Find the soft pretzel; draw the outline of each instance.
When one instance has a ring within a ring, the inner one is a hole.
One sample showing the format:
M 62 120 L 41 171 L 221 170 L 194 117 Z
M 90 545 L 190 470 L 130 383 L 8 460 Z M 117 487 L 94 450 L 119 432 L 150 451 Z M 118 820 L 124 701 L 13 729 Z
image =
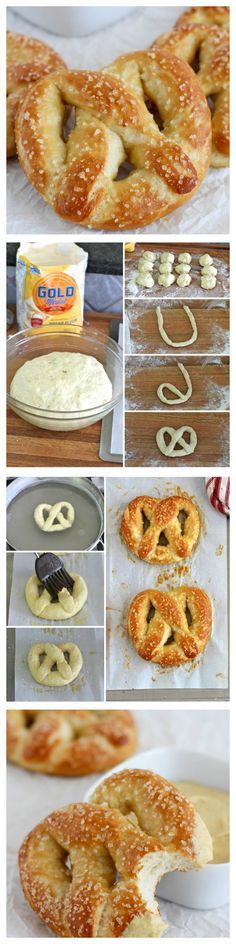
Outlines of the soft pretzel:
M 12 32 L 7 32 L 7 156 L 12 157 L 16 155 L 15 132 L 15 120 L 18 107 L 22 104 L 25 95 L 27 91 L 36 81 L 50 73 L 67 69 L 66 65 L 58 54 L 49 46 L 43 42 L 30 37 Z
M 75 513 L 73 505 L 67 501 L 60 501 L 52 505 L 49 503 L 39 503 L 34 510 L 34 519 L 38 527 L 45 532 L 61 531 L 72 527 L 75 517 Z M 44 511 L 49 512 L 45 518 Z
M 79 776 L 106 770 L 128 757 L 135 751 L 137 740 L 135 723 L 130 711 L 116 710 L 20 710 L 14 709 L 8 711 L 7 735 L 7 748 L 9 760 L 22 767 L 48 774 L 63 776 Z
M 158 664 L 165 667 L 177 667 L 188 661 L 196 658 L 204 649 L 211 635 L 212 623 L 212 609 L 211 602 L 205 591 L 196 587 L 183 586 L 169 592 L 147 589 L 137 594 L 131 602 L 128 613 L 128 632 L 131 640 L 141 658 Z
M 191 556 L 199 537 L 200 529 L 200 519 L 198 511 L 192 500 L 184 496 L 173 496 L 163 499 L 156 499 L 149 496 L 139 496 L 131 501 L 127 506 L 122 517 L 120 532 L 121 537 L 130 549 L 141 559 L 153 564 L 159 563 L 167 564 L 179 561 L 187 557 Z
M 209 26 L 202 22 L 194 22 L 184 21 L 169 33 L 158 38 L 152 47 L 154 51 L 163 47 L 194 67 L 195 58 L 199 54 L 199 65 L 197 74 L 206 97 L 210 97 L 213 101 L 212 124 L 212 153 L 211 164 L 216 167 L 227 166 L 229 162 L 229 140 L 230 136 L 229 127 L 229 35 L 227 31 L 215 26 Z
M 176 25 L 185 24 L 191 22 L 202 23 L 208 25 L 219 25 L 225 29 L 229 29 L 230 21 L 230 10 L 229 6 L 195 6 L 181 14 L 177 21 Z
M 52 600 L 50 593 L 42 585 L 36 574 L 32 575 L 27 581 L 25 588 L 25 598 L 31 612 L 36 616 L 48 620 L 65 620 L 75 615 L 83 608 L 88 596 L 87 586 L 83 578 L 79 575 L 72 572 L 70 575 L 74 582 L 71 594 L 66 587 L 59 591 L 56 601 Z
M 207 829 L 189 801 L 180 794 L 178 790 L 162 778 L 147 771 L 131 770 L 108 779 L 95 794 L 95 804 L 72 804 L 51 814 L 27 836 L 20 849 L 19 858 L 20 878 L 25 896 L 34 911 L 57 936 L 82 938 L 105 937 L 159 937 L 166 926 L 162 920 L 155 894 L 157 884 L 165 873 L 174 870 L 199 869 L 212 857 L 212 841 Z
M 27 659 L 29 669 L 35 681 L 41 684 L 49 686 L 64 686 L 72 682 L 78 675 L 81 670 L 83 664 L 83 660 L 81 652 L 78 646 L 73 643 L 68 642 L 60 644 L 46 643 L 33 644 L 29 651 Z
M 54 74 L 36 83 L 28 93 L 17 115 L 16 126 L 17 149 L 21 165 L 32 184 L 60 216 L 77 223 L 107 229 L 118 229 L 142 226 L 171 212 L 191 197 L 203 179 L 210 163 L 211 133 L 209 110 L 199 82 L 187 63 L 181 62 L 167 51 L 150 51 L 122 57 L 104 72 L 71 72 Z M 75 108 L 75 125 L 65 144 L 62 137 L 64 110 L 67 105 Z M 159 111 L 163 125 L 162 132 L 145 104 L 148 98 Z M 126 178 L 116 180 L 119 168 L 127 158 L 133 169 Z

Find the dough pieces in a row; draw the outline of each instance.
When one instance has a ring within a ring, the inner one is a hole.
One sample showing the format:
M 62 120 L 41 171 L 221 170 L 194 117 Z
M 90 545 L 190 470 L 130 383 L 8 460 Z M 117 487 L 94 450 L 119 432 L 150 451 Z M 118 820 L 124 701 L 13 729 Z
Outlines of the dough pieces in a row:
M 199 257 L 199 262 L 201 269 L 201 288 L 208 290 L 212 289 L 216 286 L 216 281 L 217 269 L 213 265 L 213 259 L 209 254 L 205 254 Z
M 173 253 L 169 252 L 163 252 L 160 256 L 159 268 L 158 281 L 158 286 L 168 287 L 175 282 L 175 276 L 172 271 L 172 267 L 174 262 L 175 257 Z
M 154 281 L 152 273 L 155 259 L 155 253 L 147 250 L 143 252 L 138 262 L 138 274 L 136 279 L 137 285 L 148 288 L 152 288 L 154 285 Z

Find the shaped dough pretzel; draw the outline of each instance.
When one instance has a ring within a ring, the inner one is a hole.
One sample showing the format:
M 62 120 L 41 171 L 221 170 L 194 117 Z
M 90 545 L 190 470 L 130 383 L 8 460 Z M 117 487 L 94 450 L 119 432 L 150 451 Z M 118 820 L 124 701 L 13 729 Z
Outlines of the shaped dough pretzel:
M 79 574 L 71 573 L 70 575 L 74 582 L 72 594 L 65 588 L 58 592 L 58 597 L 57 601 L 53 602 L 49 593 L 41 584 L 36 575 L 32 575 L 28 580 L 25 587 L 25 598 L 31 612 L 36 616 L 48 620 L 65 620 L 75 615 L 83 608 L 88 596 L 88 592 L 86 584 L 83 578 Z
M 65 501 L 59 501 L 53 505 L 46 503 L 39 504 L 34 510 L 34 519 L 39 528 L 45 532 L 61 531 L 70 528 L 74 522 L 75 514 L 73 505 L 69 502 Z M 44 511 L 48 511 L 48 516 L 44 518 Z M 63 511 L 64 508 L 67 512 L 66 517 Z
M 198 336 L 198 332 L 196 323 L 195 318 L 191 310 L 188 306 L 184 305 L 183 308 L 187 315 L 189 319 L 192 329 L 192 333 L 191 337 L 187 340 L 178 342 L 173 342 L 169 337 L 166 332 L 164 328 L 163 321 L 163 316 L 159 305 L 156 310 L 157 317 L 157 321 L 159 332 L 162 338 L 168 346 L 177 347 L 189 346 L 194 343 Z
M 212 608 L 210 599 L 204 591 L 197 587 L 182 586 L 170 592 L 149 589 L 141 592 L 135 596 L 130 605 L 128 615 L 128 632 L 131 640 L 141 658 L 158 664 L 165 667 L 177 667 L 186 662 L 193 659 L 202 652 L 210 638 L 212 626 Z
M 81 652 L 78 646 L 69 642 L 60 644 L 56 644 L 45 642 L 35 644 L 29 649 L 27 661 L 29 669 L 35 681 L 41 684 L 49 686 L 64 686 L 72 682 L 78 676 L 83 664 L 83 660 Z
M 192 385 L 190 377 L 188 372 L 182 363 L 177 363 L 178 368 L 182 373 L 186 382 L 187 390 L 185 394 L 180 391 L 175 385 L 169 382 L 164 382 L 160 384 L 157 390 L 157 395 L 162 402 L 166 404 L 177 404 L 185 402 L 189 399 L 192 393 Z M 164 388 L 175 394 L 175 398 L 167 398 L 164 393 Z
M 199 537 L 200 529 L 200 519 L 198 511 L 191 499 L 185 496 L 170 496 L 164 499 L 158 499 L 145 495 L 133 499 L 126 507 L 122 517 L 120 532 L 121 538 L 125 543 L 140 559 L 152 564 L 158 563 L 167 564 L 179 561 L 191 556 Z

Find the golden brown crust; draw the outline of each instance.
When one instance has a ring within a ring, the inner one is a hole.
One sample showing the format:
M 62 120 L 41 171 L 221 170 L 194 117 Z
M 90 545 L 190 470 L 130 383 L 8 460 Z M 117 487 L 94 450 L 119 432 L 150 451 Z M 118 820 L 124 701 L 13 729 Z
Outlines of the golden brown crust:
M 121 57 L 103 72 L 71 72 L 50 76 L 37 83 L 27 95 L 17 117 L 16 136 L 19 160 L 30 181 L 59 215 L 74 222 L 100 228 L 115 229 L 142 226 L 169 213 L 188 199 L 195 192 L 206 172 L 210 163 L 211 132 L 209 111 L 198 80 L 188 65 L 167 52 L 149 50 L 129 57 Z M 65 105 L 75 106 L 76 120 L 66 146 L 61 135 Z M 148 95 L 159 109 L 164 127 L 163 134 L 144 103 Z M 135 169 L 125 179 L 116 180 L 118 169 L 127 157 Z
M 195 587 L 183 586 L 169 592 L 165 592 L 151 589 L 143 591 L 136 595 L 131 602 L 128 613 L 128 632 L 131 640 L 141 658 L 169 668 L 176 667 L 197 657 L 204 649 L 211 635 L 212 623 L 212 608 L 210 599 L 204 590 Z
M 190 64 L 194 69 L 197 55 L 199 59 L 197 74 L 206 98 L 211 100 L 213 108 L 212 113 L 212 166 L 226 166 L 229 162 L 229 141 L 230 137 L 229 122 L 229 57 L 230 53 L 229 46 L 229 35 L 227 31 L 217 26 L 206 25 L 204 19 L 194 22 L 182 17 L 180 23 L 168 34 L 158 37 L 152 47 L 154 51 L 163 48 L 173 52 L 177 56 Z
M 206 25 L 218 25 L 225 29 L 229 29 L 230 21 L 230 10 L 229 6 L 196 6 L 189 9 L 178 18 L 176 25 L 188 24 L 189 22 L 202 23 Z
M 156 499 L 149 496 L 139 496 L 131 501 L 127 506 L 122 517 L 120 533 L 122 539 L 130 549 L 141 559 L 149 563 L 158 563 L 167 564 L 183 560 L 191 555 L 199 538 L 200 528 L 200 517 L 197 509 L 192 500 L 184 496 L 171 496 L 165 499 Z
M 117 710 L 21 710 L 13 709 L 8 711 L 7 738 L 7 754 L 10 761 L 28 769 L 61 776 L 78 776 L 105 770 L 111 767 L 132 754 L 136 750 L 137 739 L 135 722 L 129 711 Z
M 8 31 L 7 34 L 7 156 L 12 157 L 16 155 L 15 132 L 15 120 L 18 107 L 23 103 L 26 92 L 37 81 L 44 76 L 55 71 L 66 70 L 67 68 L 60 56 L 49 46 L 43 42 L 31 37 Z

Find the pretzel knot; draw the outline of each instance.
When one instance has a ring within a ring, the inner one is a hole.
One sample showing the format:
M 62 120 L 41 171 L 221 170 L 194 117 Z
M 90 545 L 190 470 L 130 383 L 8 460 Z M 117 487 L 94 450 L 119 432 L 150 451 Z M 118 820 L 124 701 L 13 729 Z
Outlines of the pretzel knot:
M 22 844 L 19 855 L 20 878 L 26 898 L 34 911 L 57 936 L 75 938 L 159 937 L 165 927 L 161 917 L 155 895 L 156 886 L 163 874 L 175 869 L 184 870 L 202 867 L 212 856 L 212 843 L 207 829 L 190 802 L 166 781 L 146 771 L 128 771 L 122 780 L 113 778 L 103 798 L 98 796 L 98 804 L 72 804 L 53 813 L 33 829 Z M 163 844 L 159 838 L 159 830 L 164 838 Z M 116 809 L 109 806 L 113 799 Z
M 128 633 L 141 658 L 158 664 L 165 667 L 177 667 L 186 662 L 195 658 L 205 647 L 210 637 L 212 626 L 212 609 L 211 602 L 207 594 L 201 589 L 194 587 L 183 586 L 171 592 L 165 592 L 154 590 L 146 590 L 136 595 L 130 605 L 128 615 Z
M 25 598 L 30 610 L 34 615 L 43 619 L 56 620 L 60 619 L 64 620 L 73 616 L 81 610 L 87 600 L 88 592 L 86 584 L 82 576 L 71 572 L 71 576 L 74 582 L 71 594 L 65 587 L 58 593 L 56 600 L 52 600 L 49 592 L 41 584 L 36 575 L 32 575 L 28 580 L 25 587 Z
M 46 532 L 51 532 L 64 530 L 70 528 L 74 522 L 75 514 L 73 506 L 70 502 L 64 501 L 60 501 L 53 505 L 46 503 L 42 503 L 37 506 L 34 511 L 34 518 L 36 523 L 40 529 Z M 44 511 L 48 511 L 48 514 L 45 519 Z M 65 516 L 65 510 L 67 513 Z
M 78 646 L 73 643 L 64 643 L 55 645 L 50 643 L 34 644 L 29 651 L 28 656 L 28 665 L 34 679 L 41 684 L 53 686 L 60 686 L 68 684 L 76 678 L 82 668 L 83 662 L 82 655 Z
M 190 556 L 197 542 L 200 531 L 200 520 L 198 511 L 191 499 L 184 496 L 173 496 L 160 500 L 147 496 L 139 496 L 130 502 L 123 513 L 120 531 L 121 537 L 131 550 L 141 559 L 151 563 L 172 563 Z
M 156 437 L 156 441 L 159 448 L 163 455 L 170 457 L 189 455 L 194 452 L 197 444 L 197 436 L 195 430 L 191 427 L 187 426 L 183 426 L 177 430 L 171 427 L 167 426 L 158 430 Z M 170 438 L 168 445 L 165 440 L 166 433 Z M 185 434 L 189 434 L 189 443 L 185 438 Z M 176 448 L 177 444 L 179 444 L 180 448 Z
M 18 156 L 24 170 L 32 184 L 63 218 L 85 225 L 115 229 L 142 226 L 169 213 L 192 196 L 207 171 L 210 160 L 211 138 L 210 113 L 199 82 L 190 68 L 167 51 L 147 52 L 122 57 L 102 72 L 68 72 L 55 74 L 36 83 L 26 96 L 17 116 L 16 133 Z M 74 127 L 67 134 L 67 142 L 63 136 L 64 114 L 68 105 L 75 111 Z M 119 180 L 119 171 L 127 160 L 126 176 Z M 146 105 L 148 101 L 157 116 L 156 121 Z

